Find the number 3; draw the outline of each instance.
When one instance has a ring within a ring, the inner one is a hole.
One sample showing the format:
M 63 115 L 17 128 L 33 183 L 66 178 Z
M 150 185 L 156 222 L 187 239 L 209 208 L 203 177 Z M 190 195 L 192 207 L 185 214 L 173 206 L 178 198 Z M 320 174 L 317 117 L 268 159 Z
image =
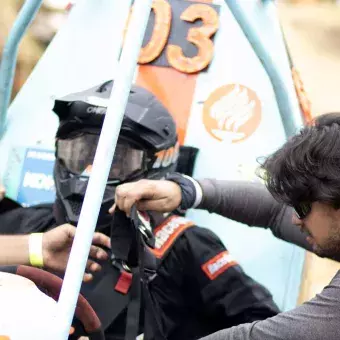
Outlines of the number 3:
M 218 29 L 218 15 L 212 7 L 202 4 L 195 4 L 188 7 L 182 14 L 180 18 L 185 21 L 193 22 L 200 18 L 203 22 L 203 26 L 196 28 L 190 28 L 188 33 L 187 40 L 197 46 L 198 50 L 198 55 L 191 58 L 184 56 L 181 47 L 174 45 L 169 45 L 167 49 L 167 56 L 169 64 L 180 71 L 187 73 L 192 73 L 200 71 L 207 67 L 210 63 L 213 57 L 214 49 L 214 44 L 210 38 Z
M 201 71 L 209 65 L 213 57 L 214 49 L 214 44 L 210 38 L 216 33 L 219 27 L 219 20 L 217 12 L 211 6 L 204 4 L 192 4 L 182 14 L 180 18 L 185 21 L 190 22 L 194 22 L 200 18 L 204 24 L 200 27 L 190 28 L 186 39 L 198 48 L 198 52 L 197 56 L 189 58 L 184 55 L 181 46 L 169 45 L 166 52 L 167 58 L 170 65 L 181 72 L 188 73 L 195 73 Z M 166 0 L 154 0 L 152 6 L 155 16 L 155 22 L 152 36 L 149 42 L 141 51 L 138 62 L 141 64 L 149 63 L 156 59 L 162 52 L 168 40 L 171 28 L 172 11 L 171 6 Z

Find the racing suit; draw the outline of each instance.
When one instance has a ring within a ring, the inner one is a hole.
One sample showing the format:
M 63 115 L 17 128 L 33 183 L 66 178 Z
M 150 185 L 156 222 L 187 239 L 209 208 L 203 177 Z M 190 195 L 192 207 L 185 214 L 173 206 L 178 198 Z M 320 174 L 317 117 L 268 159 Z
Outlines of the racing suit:
M 150 282 L 150 290 L 161 325 L 162 331 L 165 337 L 170 340 L 183 340 L 196 339 L 221 329 L 274 316 L 279 312 L 270 294 L 266 289 L 244 273 L 239 265 L 228 252 L 218 237 L 210 230 L 196 226 L 191 222 L 182 217 L 169 215 L 166 219 L 158 217 L 152 220 L 157 221 L 157 227 L 153 230 L 156 237 L 156 249 L 154 250 L 159 262 L 156 277 Z M 53 205 L 42 205 L 37 207 L 19 208 L 0 215 L 2 234 L 41 232 L 54 228 L 57 224 L 53 215 Z M 117 313 L 117 317 L 106 330 L 106 339 L 111 340 L 124 339 L 126 316 L 126 308 Z M 96 274 L 93 282 L 89 284 L 84 284 L 81 292 L 91 303 L 91 290 L 98 284 L 100 277 L 109 273 L 113 268 L 110 264 L 104 263 L 102 272 Z M 103 311 L 99 311 L 94 307 L 99 317 Z M 145 328 L 142 321 L 140 332 Z M 145 339 L 150 340 L 155 338 L 149 338 L 145 334 Z

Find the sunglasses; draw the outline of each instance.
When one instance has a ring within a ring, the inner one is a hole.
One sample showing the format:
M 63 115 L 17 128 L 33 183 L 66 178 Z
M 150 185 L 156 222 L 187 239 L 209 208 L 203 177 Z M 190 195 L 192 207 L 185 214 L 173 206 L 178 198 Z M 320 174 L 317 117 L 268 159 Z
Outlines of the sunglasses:
M 301 203 L 297 205 L 292 206 L 298 219 L 302 220 L 306 218 L 311 211 L 312 209 L 312 205 L 309 203 Z

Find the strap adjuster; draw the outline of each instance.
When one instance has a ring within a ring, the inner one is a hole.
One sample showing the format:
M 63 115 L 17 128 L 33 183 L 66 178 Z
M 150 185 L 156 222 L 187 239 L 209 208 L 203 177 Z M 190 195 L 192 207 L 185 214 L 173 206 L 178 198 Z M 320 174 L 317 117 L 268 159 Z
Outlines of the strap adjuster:
M 132 282 L 133 274 L 126 271 L 121 271 L 120 277 L 119 278 L 115 286 L 115 290 L 123 294 L 127 294 L 131 286 Z

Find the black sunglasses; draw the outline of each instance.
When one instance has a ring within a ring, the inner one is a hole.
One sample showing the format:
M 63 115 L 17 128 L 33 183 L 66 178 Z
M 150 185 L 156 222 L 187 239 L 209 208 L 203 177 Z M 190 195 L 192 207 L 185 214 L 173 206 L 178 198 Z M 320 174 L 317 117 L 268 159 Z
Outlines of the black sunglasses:
M 302 220 L 306 218 L 311 211 L 312 209 L 312 205 L 309 203 L 301 203 L 297 205 L 292 206 L 298 219 Z

